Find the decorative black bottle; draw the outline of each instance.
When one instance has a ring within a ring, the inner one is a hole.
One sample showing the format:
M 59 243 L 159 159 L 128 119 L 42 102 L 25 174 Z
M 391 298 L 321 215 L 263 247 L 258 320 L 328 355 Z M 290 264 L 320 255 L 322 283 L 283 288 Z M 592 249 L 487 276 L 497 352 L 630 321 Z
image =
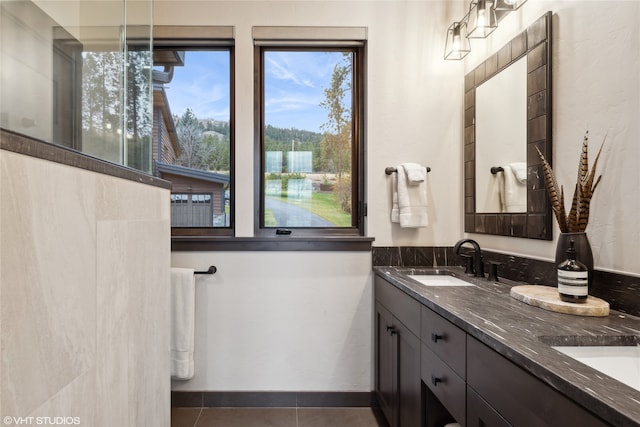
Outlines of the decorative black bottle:
M 576 259 L 575 242 L 571 239 L 566 253 L 567 259 L 558 265 L 557 270 L 558 289 L 561 301 L 576 303 L 582 303 L 586 302 L 588 295 L 588 291 L 589 273 L 587 267 Z

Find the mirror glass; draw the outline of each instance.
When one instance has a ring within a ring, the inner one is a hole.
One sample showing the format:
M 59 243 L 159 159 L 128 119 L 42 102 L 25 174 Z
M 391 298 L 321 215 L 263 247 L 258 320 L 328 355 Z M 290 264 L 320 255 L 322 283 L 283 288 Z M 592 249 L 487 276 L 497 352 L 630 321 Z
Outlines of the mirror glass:
M 526 194 L 526 102 L 527 69 L 526 56 L 518 60 L 476 88 L 476 171 L 475 175 L 476 189 L 476 213 L 526 212 L 527 199 Z
M 537 153 L 537 149 L 551 162 L 552 153 L 551 74 L 551 11 L 547 13 L 465 76 L 464 158 L 465 232 L 552 240 L 552 211 L 545 188 L 541 161 Z

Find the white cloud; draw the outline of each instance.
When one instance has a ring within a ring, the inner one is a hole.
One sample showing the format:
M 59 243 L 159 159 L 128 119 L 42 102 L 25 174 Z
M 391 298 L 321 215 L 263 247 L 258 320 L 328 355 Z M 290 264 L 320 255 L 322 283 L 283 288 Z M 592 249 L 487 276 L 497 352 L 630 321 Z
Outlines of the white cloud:
M 318 106 L 319 102 L 317 99 L 302 96 L 298 97 L 294 96 L 287 96 L 283 97 L 272 97 L 265 100 L 265 105 L 269 113 L 279 113 L 279 112 L 296 110 L 296 111 L 308 109 L 310 107 L 314 108 Z
M 273 77 L 279 80 L 290 81 L 297 85 L 311 88 L 315 88 L 314 82 L 307 78 L 299 78 L 295 71 L 295 67 L 291 64 L 286 55 L 278 55 L 278 59 L 282 60 L 283 63 L 279 62 L 271 55 L 266 58 L 269 65 L 268 70 Z

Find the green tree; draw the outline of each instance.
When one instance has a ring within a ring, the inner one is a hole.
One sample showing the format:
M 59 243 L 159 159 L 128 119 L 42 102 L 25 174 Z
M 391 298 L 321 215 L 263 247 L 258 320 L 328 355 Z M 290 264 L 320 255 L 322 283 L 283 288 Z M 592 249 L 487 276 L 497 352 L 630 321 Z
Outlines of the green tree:
M 99 134 L 108 130 L 121 128 L 120 116 L 122 108 L 121 90 L 122 80 L 122 61 L 120 52 L 95 52 L 87 51 L 82 54 L 83 65 L 82 80 L 82 129 L 92 134 Z
M 329 87 L 324 90 L 325 99 L 319 104 L 328 111 L 327 122 L 322 125 L 323 134 L 322 147 L 322 156 L 325 170 L 335 172 L 337 180 L 334 190 L 334 195 L 338 204 L 344 212 L 352 213 L 352 191 L 351 176 L 352 154 L 352 115 L 350 97 L 352 93 L 352 57 L 350 53 L 344 53 L 342 63 L 335 64 Z
M 203 135 L 204 128 L 191 109 L 187 108 L 183 115 L 176 118 L 175 122 L 180 148 L 180 157 L 176 160 L 177 164 L 190 168 L 203 169 L 207 170 L 206 161 L 209 156 L 211 148 L 207 144 L 203 144 Z
M 230 142 L 228 136 L 218 137 L 211 135 L 206 135 L 203 139 L 203 143 L 206 147 L 206 151 L 208 154 L 207 163 L 210 170 L 221 172 L 230 172 Z
M 320 126 L 324 132 L 322 143 L 324 166 L 328 171 L 334 171 L 340 178 L 343 174 L 351 172 L 351 154 L 352 122 L 351 105 L 346 103 L 352 91 L 350 78 L 352 69 L 350 54 L 344 53 L 343 62 L 335 65 L 329 87 L 324 90 L 325 99 L 319 105 L 328 111 L 327 122 Z

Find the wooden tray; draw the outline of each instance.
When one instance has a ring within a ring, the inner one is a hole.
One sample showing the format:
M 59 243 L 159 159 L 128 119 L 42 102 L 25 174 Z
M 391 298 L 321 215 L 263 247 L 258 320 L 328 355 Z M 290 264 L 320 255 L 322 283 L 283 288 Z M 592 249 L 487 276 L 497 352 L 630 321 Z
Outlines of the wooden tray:
M 512 287 L 510 293 L 511 297 L 530 305 L 539 307 L 546 310 L 562 313 L 585 316 L 605 317 L 609 315 L 609 305 L 606 301 L 589 295 L 585 303 L 572 303 L 561 301 L 557 287 L 537 285 L 521 285 Z

